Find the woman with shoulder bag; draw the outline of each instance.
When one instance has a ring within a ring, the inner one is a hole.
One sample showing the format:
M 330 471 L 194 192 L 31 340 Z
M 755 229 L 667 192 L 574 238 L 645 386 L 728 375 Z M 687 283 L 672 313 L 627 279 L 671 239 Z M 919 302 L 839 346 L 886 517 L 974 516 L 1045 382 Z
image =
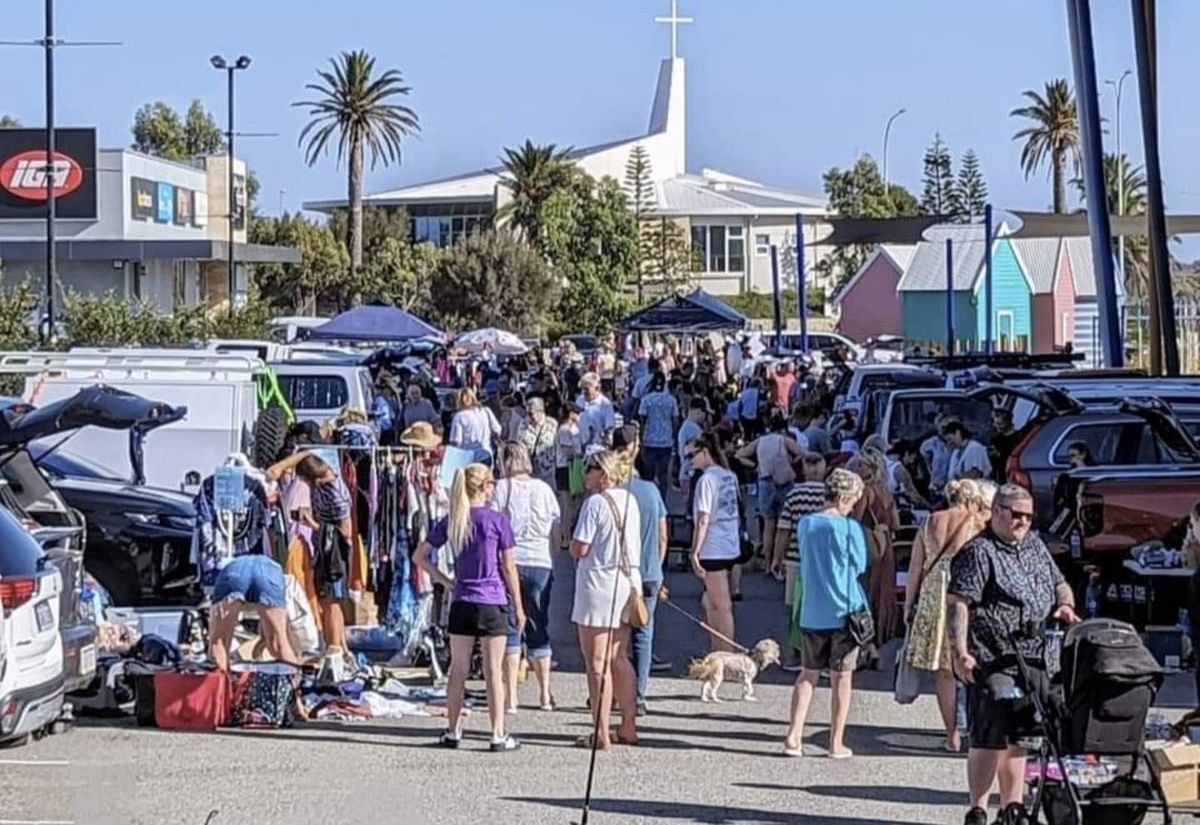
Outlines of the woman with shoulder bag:
M 577 739 L 576 746 L 609 750 L 613 741 L 610 725 L 614 693 L 621 706 L 621 724 L 615 739 L 620 744 L 636 745 L 636 676 L 628 655 L 631 621 L 644 623 L 645 613 L 640 572 L 640 511 L 631 493 L 619 487 L 633 470 L 628 456 L 612 451 L 600 451 L 588 457 L 585 467 L 585 483 L 590 494 L 582 504 L 571 542 L 571 554 L 577 563 L 572 621 L 578 625 L 581 648 L 587 671 L 589 696 L 595 726 L 593 734 Z
M 852 682 L 860 647 L 869 642 L 872 634 L 870 613 L 860 579 L 867 568 L 867 542 L 861 524 L 849 516 L 863 494 L 864 484 L 858 476 L 844 469 L 834 469 L 826 481 L 826 510 L 802 517 L 796 529 L 796 539 L 802 549 L 799 574 L 804 584 L 804 597 L 800 608 L 801 654 L 802 669 L 793 693 L 790 726 L 784 742 L 785 756 L 802 757 L 803 730 L 811 701 L 823 669 L 829 669 L 831 685 L 831 728 L 828 754 L 831 759 L 845 759 L 854 755 L 843 743 L 852 693 Z
M 950 566 L 957 552 L 985 527 L 989 519 L 996 488 L 991 482 L 965 479 L 948 482 L 945 488 L 949 508 L 931 514 L 919 531 L 913 546 L 906 586 L 906 621 L 908 632 L 905 651 L 908 663 L 915 669 L 933 672 L 939 708 L 946 730 L 945 750 L 952 752 L 961 750 L 961 739 L 957 727 L 956 698 L 957 686 L 953 669 L 953 646 L 948 636 L 946 599 Z

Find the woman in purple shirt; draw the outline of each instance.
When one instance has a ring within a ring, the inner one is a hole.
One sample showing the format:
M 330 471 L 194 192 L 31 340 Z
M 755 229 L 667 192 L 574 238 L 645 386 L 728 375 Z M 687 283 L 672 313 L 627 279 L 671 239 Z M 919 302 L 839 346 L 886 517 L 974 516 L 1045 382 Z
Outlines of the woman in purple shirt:
M 450 498 L 450 515 L 436 523 L 414 554 L 413 562 L 443 587 L 453 592 L 448 624 L 451 646 L 451 662 L 447 700 L 448 727 L 439 740 L 444 747 L 457 748 L 461 740 L 461 714 L 474 643 L 480 639 L 492 732 L 490 751 L 499 752 L 519 749 L 519 740 L 505 732 L 506 699 L 502 671 L 509 627 L 508 610 L 514 610 L 518 632 L 524 631 L 525 616 L 513 550 L 515 543 L 508 517 L 487 507 L 495 485 L 490 468 L 476 462 L 456 471 Z M 433 549 L 446 547 L 454 556 L 455 579 L 443 574 L 430 558 Z

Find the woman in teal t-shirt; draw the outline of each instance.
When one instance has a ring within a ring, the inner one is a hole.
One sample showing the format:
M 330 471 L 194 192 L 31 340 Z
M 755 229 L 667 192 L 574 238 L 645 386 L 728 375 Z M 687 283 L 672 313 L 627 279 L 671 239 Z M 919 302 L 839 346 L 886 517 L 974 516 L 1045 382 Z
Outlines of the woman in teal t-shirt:
M 851 697 L 853 672 L 858 658 L 858 646 L 847 627 L 848 617 L 868 604 L 859 579 L 868 566 L 865 535 L 860 524 L 848 516 L 863 493 L 863 481 L 854 473 L 837 468 L 826 481 L 826 510 L 803 517 L 795 528 L 800 554 L 800 575 L 804 590 L 800 614 L 802 671 L 796 682 L 791 723 L 785 742 L 784 753 L 788 756 L 801 756 L 804 725 L 813 694 L 823 669 L 829 669 L 832 691 L 831 733 L 829 757 L 843 760 L 854 754 L 843 744 Z

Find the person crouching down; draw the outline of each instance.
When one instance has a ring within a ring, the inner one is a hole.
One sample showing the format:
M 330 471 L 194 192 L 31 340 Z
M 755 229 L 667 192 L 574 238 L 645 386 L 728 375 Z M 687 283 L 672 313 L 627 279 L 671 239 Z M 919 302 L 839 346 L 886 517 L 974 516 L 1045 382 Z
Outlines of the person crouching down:
M 456 470 L 451 492 L 449 516 L 435 523 L 426 539 L 417 548 L 412 561 L 452 594 L 448 625 L 451 648 L 451 665 L 447 695 L 448 727 L 439 740 L 444 747 L 458 748 L 462 737 L 461 722 L 466 682 L 476 639 L 480 640 L 492 733 L 490 749 L 493 753 L 519 749 L 520 741 L 505 731 L 506 693 L 502 673 L 509 627 L 510 598 L 518 633 L 523 632 L 526 622 L 514 550 L 515 542 L 508 517 L 487 507 L 495 485 L 490 468 L 478 462 Z M 445 547 L 455 555 L 455 579 L 451 579 L 440 572 L 430 557 L 433 549 Z
M 850 629 L 851 616 L 867 609 L 867 599 L 859 580 L 867 568 L 866 539 L 861 525 L 849 517 L 864 491 L 864 483 L 855 473 L 842 469 L 834 469 L 826 482 L 826 510 L 802 517 L 796 528 L 796 540 L 800 548 L 800 577 L 804 589 L 800 613 L 802 670 L 793 693 L 790 727 L 785 740 L 784 755 L 792 757 L 803 756 L 803 731 L 813 694 L 823 669 L 829 669 L 832 689 L 831 731 L 828 756 L 833 759 L 846 759 L 853 755 L 844 740 L 851 699 L 853 673 L 858 660 L 859 645 Z
M 227 672 L 230 667 L 230 652 L 240 612 L 250 607 L 256 609 L 259 617 L 262 639 L 272 659 L 298 665 L 300 661 L 289 640 L 286 601 L 286 584 L 282 567 L 269 557 L 255 554 L 235 557 L 220 570 L 212 594 L 210 656 L 217 668 Z

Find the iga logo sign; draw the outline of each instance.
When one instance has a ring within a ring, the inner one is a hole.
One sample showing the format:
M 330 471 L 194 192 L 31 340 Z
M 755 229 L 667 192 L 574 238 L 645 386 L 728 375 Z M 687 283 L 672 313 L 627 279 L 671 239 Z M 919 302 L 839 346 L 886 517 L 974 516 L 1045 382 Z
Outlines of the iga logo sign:
M 83 168 L 75 159 L 61 152 L 55 152 L 52 167 L 47 171 L 45 150 L 27 150 L 11 156 L 0 164 L 0 188 L 21 199 L 33 201 L 44 201 L 48 199 L 47 178 L 52 179 L 55 199 L 68 195 L 83 184 Z

